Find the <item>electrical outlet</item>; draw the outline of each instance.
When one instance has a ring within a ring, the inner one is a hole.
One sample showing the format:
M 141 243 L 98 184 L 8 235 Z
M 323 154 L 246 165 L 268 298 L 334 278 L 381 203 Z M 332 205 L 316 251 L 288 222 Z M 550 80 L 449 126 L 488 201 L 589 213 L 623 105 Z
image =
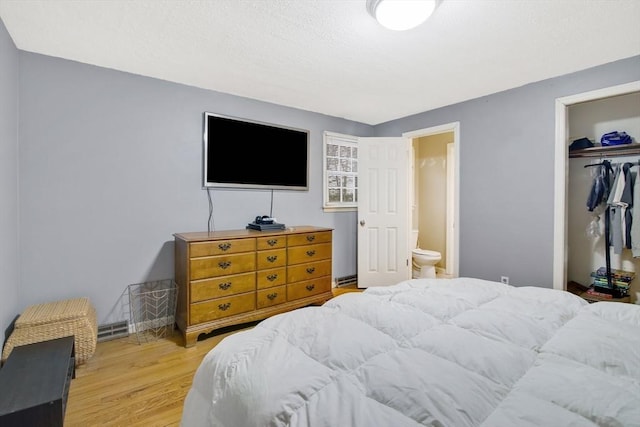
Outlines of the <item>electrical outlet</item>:
M 501 282 L 504 284 L 508 285 L 509 283 L 509 277 L 507 276 L 501 276 Z

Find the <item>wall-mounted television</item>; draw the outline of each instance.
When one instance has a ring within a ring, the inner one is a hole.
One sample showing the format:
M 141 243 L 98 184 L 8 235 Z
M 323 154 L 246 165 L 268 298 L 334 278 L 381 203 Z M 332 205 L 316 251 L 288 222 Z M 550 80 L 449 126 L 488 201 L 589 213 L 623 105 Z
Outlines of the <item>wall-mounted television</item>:
M 296 190 L 308 190 L 308 175 L 309 131 L 273 124 L 204 112 L 203 162 L 203 187 L 271 189 Z

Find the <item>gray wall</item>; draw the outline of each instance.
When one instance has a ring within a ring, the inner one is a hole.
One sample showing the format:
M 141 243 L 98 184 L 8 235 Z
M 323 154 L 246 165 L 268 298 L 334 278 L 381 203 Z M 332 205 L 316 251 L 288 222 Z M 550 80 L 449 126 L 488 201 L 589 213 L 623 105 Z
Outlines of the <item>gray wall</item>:
M 17 131 L 18 117 L 17 113 L 18 101 L 18 51 L 0 19 L 0 197 L 0 267 L 0 348 L 4 340 L 4 332 L 15 316 L 18 303 L 19 276 L 18 239 L 18 170 L 17 158 L 18 136 Z
M 316 225 L 334 228 L 334 276 L 353 274 L 356 263 L 355 238 L 356 213 L 323 213 L 322 208 L 322 132 L 326 130 L 368 136 L 372 134 L 371 126 L 317 114 L 36 54 L 20 52 L 19 146 L 21 278 L 20 309 L 27 304 L 86 295 L 96 307 L 100 324 L 122 319 L 126 311 L 124 294 L 128 284 L 173 277 L 173 232 L 207 231 L 208 197 L 201 187 L 202 113 L 207 111 L 310 130 L 310 191 L 274 191 L 273 215 L 287 225 Z M 242 229 L 258 214 L 268 214 L 270 209 L 270 191 L 212 190 L 215 229 Z
M 509 276 L 511 284 L 553 287 L 553 249 L 555 113 L 555 99 L 561 97 L 640 80 L 640 55 L 583 71 L 531 84 L 518 88 L 393 121 L 375 127 L 376 136 L 397 136 L 405 132 L 452 122 L 460 121 L 460 232 L 460 248 L 459 275 L 500 281 L 500 276 Z
M 124 293 L 128 284 L 173 276 L 173 232 L 206 230 L 208 205 L 200 180 L 202 111 L 209 111 L 311 130 L 311 184 L 309 192 L 274 192 L 274 215 L 287 224 L 309 224 L 334 227 L 334 276 L 353 274 L 356 268 L 356 213 L 322 213 L 321 150 L 323 130 L 363 136 L 396 136 L 408 131 L 455 121 L 461 122 L 460 274 L 495 280 L 506 274 L 514 284 L 552 287 L 554 111 L 555 98 L 640 79 L 640 56 L 372 127 L 350 121 L 45 56 L 17 51 L 4 31 L 0 35 L 0 88 L 11 95 L 0 100 L 0 108 L 8 111 L 0 118 L 2 173 L 9 176 L 0 183 L 0 200 L 9 207 L 9 217 L 1 217 L 0 230 L 11 236 L 0 243 L 1 289 L 9 297 L 0 301 L 0 322 L 5 325 L 28 304 L 87 294 L 96 305 L 100 324 L 122 319 L 126 314 Z M 214 216 L 216 229 L 243 228 L 252 217 L 269 211 L 270 192 L 213 190 Z M 6 158 L 15 158 L 18 133 L 18 166 Z M 18 210 L 20 239 L 16 232 Z M 19 92 L 19 111 L 14 110 Z M 19 91 L 15 88 L 19 68 Z M 19 207 L 16 202 L 19 181 Z

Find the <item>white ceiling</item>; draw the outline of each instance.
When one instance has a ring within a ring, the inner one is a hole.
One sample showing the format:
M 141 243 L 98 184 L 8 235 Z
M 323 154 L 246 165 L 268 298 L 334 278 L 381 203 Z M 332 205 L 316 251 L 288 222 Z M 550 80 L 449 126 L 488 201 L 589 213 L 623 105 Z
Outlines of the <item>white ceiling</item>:
M 406 32 L 393 32 L 380 27 L 367 12 L 363 0 L 0 0 L 0 16 L 19 49 L 289 106 L 371 124 L 375 124 L 640 54 L 640 0 L 443 0 L 433 16 L 422 26 Z

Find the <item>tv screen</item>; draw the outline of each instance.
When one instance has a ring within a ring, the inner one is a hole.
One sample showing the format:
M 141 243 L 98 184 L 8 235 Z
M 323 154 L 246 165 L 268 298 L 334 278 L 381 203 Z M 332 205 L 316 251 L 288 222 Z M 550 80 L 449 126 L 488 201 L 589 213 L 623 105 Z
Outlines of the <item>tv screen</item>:
M 308 190 L 308 159 L 309 131 L 205 112 L 204 117 L 203 187 Z

